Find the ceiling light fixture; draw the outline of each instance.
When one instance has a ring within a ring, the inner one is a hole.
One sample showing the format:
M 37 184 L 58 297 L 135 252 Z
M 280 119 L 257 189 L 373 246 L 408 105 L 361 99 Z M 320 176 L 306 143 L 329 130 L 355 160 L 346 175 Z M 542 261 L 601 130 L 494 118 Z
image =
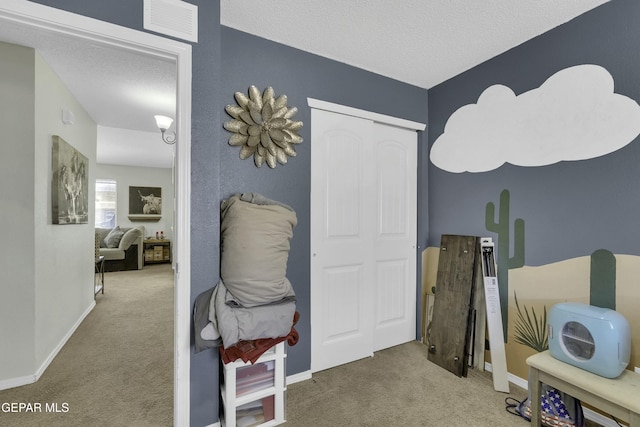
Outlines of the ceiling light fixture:
M 155 115 L 156 125 L 160 130 L 162 135 L 162 139 L 165 143 L 170 144 L 174 144 L 176 141 L 176 133 L 172 131 L 173 132 L 167 132 L 173 121 L 173 119 L 169 117 L 160 115 Z

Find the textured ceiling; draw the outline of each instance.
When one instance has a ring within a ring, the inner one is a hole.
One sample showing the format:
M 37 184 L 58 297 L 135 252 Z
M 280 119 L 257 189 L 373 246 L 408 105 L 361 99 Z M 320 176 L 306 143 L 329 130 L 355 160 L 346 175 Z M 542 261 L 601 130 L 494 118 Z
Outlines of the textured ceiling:
M 429 88 L 567 21 L 607 1 L 602 0 L 328 0 L 220 0 L 222 25 L 230 27 L 424 88 Z M 172 160 L 172 149 L 161 142 L 153 120 L 155 114 L 175 115 L 175 64 L 167 61 L 78 40 L 64 35 L 40 32 L 6 21 L 0 17 L 0 40 L 35 48 L 77 98 L 97 124 L 104 128 L 137 130 L 135 154 L 128 152 L 131 142 L 119 132 L 104 132 L 98 147 L 98 162 L 170 167 Z
M 607 1 L 603 0 L 414 0 L 389 1 L 375 0 L 221 0 L 221 24 L 227 26 L 424 88 L 432 87 L 501 53 L 551 29 Z
M 61 33 L 28 27 L 22 24 L 0 19 L 0 41 L 34 48 L 59 77 L 96 123 L 101 127 L 97 153 L 97 163 L 170 168 L 173 162 L 173 148 L 162 142 L 153 115 L 160 114 L 175 117 L 176 69 L 175 62 L 115 48 L 105 44 L 83 40 Z M 129 133 L 123 130 L 134 131 Z

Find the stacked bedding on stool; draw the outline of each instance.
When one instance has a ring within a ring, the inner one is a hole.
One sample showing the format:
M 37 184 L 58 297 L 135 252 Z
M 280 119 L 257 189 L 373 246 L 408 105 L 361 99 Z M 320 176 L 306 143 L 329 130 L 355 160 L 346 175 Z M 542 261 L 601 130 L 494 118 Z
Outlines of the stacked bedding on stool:
M 250 353 L 249 360 L 259 357 L 261 346 L 266 351 L 271 346 L 286 339 L 291 346 L 297 342 L 297 333 L 293 327 L 296 313 L 295 294 L 286 274 L 287 264 L 293 230 L 297 223 L 296 215 L 291 207 L 255 193 L 236 194 L 223 202 L 221 208 L 221 279 L 215 288 L 197 296 L 194 316 L 196 331 L 196 351 L 215 346 L 222 346 L 223 359 L 243 358 L 242 353 Z M 261 340 L 259 346 L 248 341 Z M 251 351 L 241 351 L 242 347 Z

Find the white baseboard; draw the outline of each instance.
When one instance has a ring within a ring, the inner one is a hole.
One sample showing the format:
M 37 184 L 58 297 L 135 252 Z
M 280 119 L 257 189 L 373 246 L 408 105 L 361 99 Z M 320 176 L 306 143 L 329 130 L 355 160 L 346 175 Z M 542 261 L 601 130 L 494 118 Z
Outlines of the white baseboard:
M 299 373 L 288 376 L 287 376 L 286 380 L 286 384 L 288 385 L 303 381 L 308 380 L 312 378 L 312 375 L 310 370 Z
M 36 382 L 37 378 L 35 374 L 20 377 L 12 378 L 0 381 L 0 391 L 9 389 L 29 384 Z
M 86 317 L 93 309 L 96 305 L 95 299 L 85 311 L 79 318 L 72 327 L 65 335 L 58 344 L 52 351 L 39 368 L 36 372 L 36 382 L 44 372 L 49 365 L 54 359 L 70 338 Z
M 619 427 L 619 425 L 612 419 L 592 410 L 588 408 L 583 407 L 583 411 L 585 418 L 589 420 L 599 424 L 604 427 Z M 508 372 L 508 380 L 515 385 L 520 387 L 528 391 L 528 380 L 523 379 L 512 374 Z M 491 372 L 492 372 L 492 368 L 491 363 L 485 362 L 485 370 Z
M 4 390 L 37 382 L 50 364 L 86 317 L 93 309 L 96 305 L 95 301 L 93 301 L 72 327 L 65 335 L 44 361 L 34 374 L 32 374 L 25 376 L 8 379 L 0 381 L 0 390 Z
M 617 427 L 621 426 L 612 419 L 592 410 L 583 407 L 584 417 L 589 420 L 599 424 L 604 427 Z

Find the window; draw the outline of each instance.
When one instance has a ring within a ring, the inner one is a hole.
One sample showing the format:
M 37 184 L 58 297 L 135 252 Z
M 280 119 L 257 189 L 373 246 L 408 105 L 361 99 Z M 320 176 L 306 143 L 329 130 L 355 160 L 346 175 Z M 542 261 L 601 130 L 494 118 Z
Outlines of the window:
M 95 223 L 95 227 L 112 228 L 116 226 L 116 194 L 116 181 L 112 180 L 96 180 Z

